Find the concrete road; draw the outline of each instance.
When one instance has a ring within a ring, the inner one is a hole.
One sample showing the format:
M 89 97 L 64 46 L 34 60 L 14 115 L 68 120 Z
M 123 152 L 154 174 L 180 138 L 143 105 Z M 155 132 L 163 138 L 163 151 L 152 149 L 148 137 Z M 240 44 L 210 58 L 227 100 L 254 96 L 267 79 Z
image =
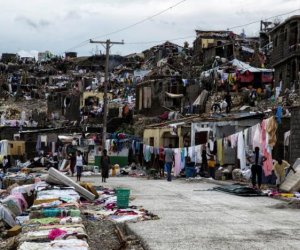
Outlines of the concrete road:
M 149 249 L 165 250 L 207 249 L 300 249 L 300 238 L 299 211 L 290 209 L 277 209 L 269 207 L 282 202 L 266 197 L 240 197 L 228 194 L 208 190 L 217 185 L 201 182 L 188 182 L 184 180 L 176 180 L 169 182 L 162 180 L 150 180 L 138 178 L 122 177 L 108 178 L 107 187 L 126 187 L 131 189 L 131 195 L 136 198 L 131 204 L 142 206 L 159 216 L 161 220 L 130 223 L 129 228 L 135 232 Z M 101 177 L 94 178 L 89 177 L 82 180 L 91 181 L 100 186 Z

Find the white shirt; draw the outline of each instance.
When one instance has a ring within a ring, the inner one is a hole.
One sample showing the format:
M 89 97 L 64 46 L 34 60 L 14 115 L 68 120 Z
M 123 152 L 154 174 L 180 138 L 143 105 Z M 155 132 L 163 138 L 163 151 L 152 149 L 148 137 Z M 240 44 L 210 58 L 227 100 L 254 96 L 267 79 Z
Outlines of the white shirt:
M 8 159 L 4 159 L 3 162 L 3 166 L 6 167 L 8 163 Z
M 76 156 L 76 166 L 83 166 L 83 158 L 81 154 L 80 156 Z

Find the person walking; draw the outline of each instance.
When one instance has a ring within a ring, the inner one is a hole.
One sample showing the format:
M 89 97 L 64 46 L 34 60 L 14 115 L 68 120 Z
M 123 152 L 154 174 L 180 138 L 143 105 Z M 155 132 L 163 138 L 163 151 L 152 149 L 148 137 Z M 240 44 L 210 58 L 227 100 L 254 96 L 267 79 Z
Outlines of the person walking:
M 171 174 L 172 168 L 174 161 L 174 152 L 172 148 L 172 144 L 169 144 L 169 148 L 167 148 L 164 150 L 165 158 L 165 165 L 167 173 L 167 181 L 171 181 L 172 179 Z
M 101 158 L 101 166 L 102 170 L 101 172 L 102 178 L 102 182 L 106 182 L 106 180 L 109 176 L 109 167 L 111 163 L 110 161 L 110 157 L 107 155 L 107 151 L 105 148 L 103 151 L 103 154 Z
M 76 166 L 77 178 L 77 182 L 80 182 L 81 176 L 83 169 L 83 157 L 81 153 L 82 152 L 78 150 L 77 152 L 76 161 Z
M 258 184 L 258 189 L 262 188 L 261 187 L 262 179 L 262 168 L 263 162 L 267 160 L 267 158 L 260 153 L 260 151 L 259 147 L 255 147 L 255 150 L 251 156 L 249 160 L 252 164 L 251 168 L 252 178 L 252 184 L 253 188 L 256 188 L 256 181 Z

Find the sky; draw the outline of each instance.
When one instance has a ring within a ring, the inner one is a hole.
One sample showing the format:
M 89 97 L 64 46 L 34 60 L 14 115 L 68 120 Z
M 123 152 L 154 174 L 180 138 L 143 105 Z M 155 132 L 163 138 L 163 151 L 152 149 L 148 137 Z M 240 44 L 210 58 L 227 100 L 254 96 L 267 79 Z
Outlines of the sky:
M 151 16 L 181 1 L 179 0 L 24 0 L 0 0 L 1 11 L 0 20 L 0 53 L 7 52 L 15 53 L 19 51 L 27 52 L 42 51 L 48 50 L 55 54 L 62 54 L 67 51 L 77 51 L 79 56 L 90 55 L 105 51 L 102 45 L 91 44 L 87 42 L 91 37 L 97 40 L 104 40 L 108 39 L 118 42 L 124 40 L 125 45 L 114 45 L 111 49 L 111 53 L 123 55 L 142 51 L 161 42 L 152 42 L 170 40 L 181 45 L 186 40 L 192 45 L 196 29 L 209 30 L 225 30 L 231 27 L 263 19 L 291 11 L 300 8 L 300 0 L 186 0 L 179 5 L 163 13 L 129 29 L 107 36 L 105 34 L 118 30 Z M 246 35 L 251 36 L 258 35 L 260 24 L 256 23 L 244 27 Z M 233 32 L 241 34 L 242 28 L 235 28 Z M 283 20 L 291 14 L 278 18 Z M 299 10 L 293 14 L 300 14 Z M 184 37 L 184 39 L 173 40 Z

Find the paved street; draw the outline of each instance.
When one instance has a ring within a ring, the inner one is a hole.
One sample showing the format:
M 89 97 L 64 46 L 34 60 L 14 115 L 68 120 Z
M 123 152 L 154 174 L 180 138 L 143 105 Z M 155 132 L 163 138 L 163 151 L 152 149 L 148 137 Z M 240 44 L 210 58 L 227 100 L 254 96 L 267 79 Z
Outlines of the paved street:
M 280 201 L 265 197 L 240 197 L 213 191 L 206 191 L 216 185 L 203 182 L 188 182 L 184 180 L 175 180 L 170 183 L 163 180 L 149 180 L 138 178 L 122 177 L 108 178 L 107 187 L 126 187 L 131 189 L 131 194 L 136 198 L 132 203 L 136 205 L 142 205 L 147 209 L 158 215 L 161 219 L 156 221 L 148 221 L 128 224 L 130 228 L 138 235 L 149 249 L 272 249 L 300 249 L 300 226 L 298 222 L 299 210 L 269 208 Z M 100 186 L 101 177 L 96 178 L 82 178 L 86 181 L 91 181 Z

